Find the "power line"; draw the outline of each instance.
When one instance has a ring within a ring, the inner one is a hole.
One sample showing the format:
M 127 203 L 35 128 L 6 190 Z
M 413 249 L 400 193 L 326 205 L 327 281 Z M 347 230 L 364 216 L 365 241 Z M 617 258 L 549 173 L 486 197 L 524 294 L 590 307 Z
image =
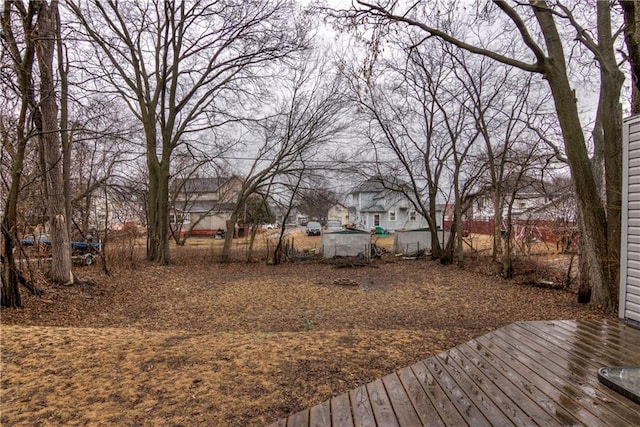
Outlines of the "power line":
M 349 164 L 377 164 L 381 161 L 369 160 L 305 160 L 305 163 L 331 164 L 342 164 L 340 163 Z M 226 156 L 219 156 L 215 159 L 231 160 L 235 160 L 258 161 L 256 160 L 265 161 L 275 161 L 275 158 L 264 158 L 258 159 L 250 157 Z

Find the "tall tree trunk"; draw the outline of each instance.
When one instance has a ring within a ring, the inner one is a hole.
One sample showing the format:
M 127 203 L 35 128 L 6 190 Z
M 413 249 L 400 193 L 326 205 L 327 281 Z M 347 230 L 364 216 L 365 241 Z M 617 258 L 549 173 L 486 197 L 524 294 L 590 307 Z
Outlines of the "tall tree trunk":
M 513 277 L 513 244 L 512 240 L 513 234 L 513 226 L 511 220 L 511 213 L 507 213 L 507 222 L 504 239 L 504 248 L 501 255 L 501 273 L 502 277 L 509 279 Z
M 148 232 L 147 239 L 147 259 L 152 262 L 163 265 L 167 265 L 170 261 L 169 252 L 169 206 L 168 202 L 169 182 L 169 174 L 166 164 L 157 161 L 153 152 L 148 160 L 149 172 L 149 190 L 147 204 L 147 218 L 148 222 L 147 227 Z
M 37 24 L 36 53 L 38 60 L 40 75 L 41 140 L 44 153 L 46 184 L 47 210 L 49 218 L 51 239 L 52 259 L 49 275 L 52 282 L 60 284 L 73 284 L 71 251 L 67 213 L 65 200 L 64 183 L 62 171 L 62 158 L 58 121 L 58 108 L 56 101 L 53 66 L 53 58 L 56 36 L 57 0 L 50 3 L 42 2 Z
M 623 8 L 625 25 L 624 29 L 625 41 L 627 48 L 631 71 L 632 79 L 632 91 L 631 114 L 640 114 L 640 3 L 636 0 L 620 0 L 620 3 Z
M 589 157 L 574 94 L 568 79 L 562 42 L 555 25 L 553 15 L 544 8 L 534 8 L 534 12 L 543 32 L 549 55 L 542 64 L 545 76 L 549 83 L 563 136 L 569 164 L 574 182 L 578 203 L 578 212 L 583 222 L 582 239 L 584 246 L 583 256 L 587 256 L 590 268 L 589 276 L 592 287 L 592 302 L 610 311 L 615 311 L 617 304 L 617 282 L 612 281 L 611 265 L 609 257 L 608 232 L 606 213 L 598 192 Z
M 605 265 L 608 287 L 595 289 L 594 300 L 601 301 L 610 298 L 614 303 L 606 307 L 617 308 L 620 258 L 622 195 L 622 131 L 623 127 L 622 108 L 620 102 L 621 92 L 625 79 L 624 73 L 619 69 L 614 49 L 614 41 L 611 30 L 610 5 L 606 2 L 597 2 L 598 38 L 601 54 L 604 59 L 600 61 L 600 90 L 599 105 L 597 113 L 601 119 L 604 144 L 604 160 L 606 200 L 607 240 Z
M 221 261 L 224 262 L 229 262 L 230 260 L 231 247 L 235 232 L 235 225 L 238 219 L 237 206 L 240 206 L 240 203 L 238 203 L 231 216 L 228 222 L 227 230 L 225 235 L 225 239 L 223 247 L 223 251 Z
M 462 201 L 459 183 L 459 176 L 461 168 L 460 162 L 456 158 L 456 170 L 454 176 L 454 195 L 455 199 L 454 208 L 454 224 L 456 240 L 453 250 L 453 260 L 459 265 L 463 265 L 464 261 L 464 249 L 463 234 Z
M 33 41 L 33 34 L 35 9 L 18 11 L 19 7 L 13 9 L 13 4 L 5 2 L 0 21 L 2 25 L 2 35 L 12 59 L 19 89 L 20 107 L 16 127 L 15 142 L 5 138 L 13 138 L 10 131 L 5 128 L 4 120 L 0 117 L 0 133 L 3 145 L 7 147 L 15 146 L 11 158 L 10 180 L 4 208 L 4 213 L 1 225 L 1 245 L 0 260 L 2 267 L 0 271 L 1 280 L 0 303 L 1 307 L 21 307 L 21 302 L 18 273 L 16 267 L 14 251 L 17 240 L 17 207 L 28 137 L 27 128 L 31 126 L 29 114 L 36 103 L 34 94 L 32 73 L 35 55 Z M 23 26 L 24 40 L 24 48 L 20 50 L 12 28 L 12 21 L 16 21 L 15 14 L 21 14 L 20 20 Z
M 437 211 L 437 188 L 430 185 L 429 188 L 429 219 L 428 221 L 430 230 L 431 240 L 431 259 L 440 259 L 443 254 L 442 246 L 439 238 L 437 224 L 438 224 L 437 219 L 438 214 Z
M 591 284 L 589 280 L 590 272 L 590 258 L 587 254 L 590 249 L 586 245 L 583 239 L 585 235 L 583 231 L 584 225 L 581 217 L 579 214 L 577 218 L 579 237 L 578 245 L 579 251 L 579 263 L 578 290 L 577 301 L 581 304 L 586 304 L 590 302 L 592 293 Z
M 56 23 L 55 27 L 58 68 L 58 73 L 60 85 L 60 134 L 63 159 L 62 166 L 62 171 L 64 187 L 65 201 L 65 207 L 66 217 L 70 219 L 72 214 L 71 201 L 70 173 L 71 163 L 71 145 L 68 121 L 69 112 L 68 105 L 69 92 L 68 73 L 68 64 L 66 60 L 66 56 L 65 47 L 62 40 L 61 26 L 59 10 L 56 5 L 55 11 L 56 15 Z M 67 224 L 69 234 L 71 231 L 71 219 Z M 86 232 L 86 227 L 82 229 Z
M 493 261 L 497 261 L 499 257 L 503 252 L 502 231 L 503 214 L 502 191 L 502 187 L 501 183 L 496 181 L 492 184 L 496 187 L 492 189 L 492 201 L 494 213 L 493 235 L 492 256 Z M 508 250 L 505 245 L 504 251 Z M 509 228 L 508 224 L 507 228 Z
M 2 269 L 0 273 L 2 282 L 0 301 L 1 307 L 21 307 L 21 299 L 14 255 L 14 245 L 17 240 L 17 205 L 24 160 L 24 155 L 26 147 L 26 139 L 22 127 L 18 127 L 17 138 L 18 147 L 11 159 L 11 182 L 5 206 L 4 217 L 2 218 L 1 231 L 2 250 L 1 257 Z
M 2 285 L 0 299 L 0 305 L 3 307 L 22 307 L 21 299 L 14 255 L 14 243 L 17 238 L 16 228 L 17 222 L 17 202 L 24 155 L 24 147 L 20 153 L 16 153 L 12 159 L 11 184 L 6 204 L 5 205 L 5 211 L 1 226 L 2 238 L 2 253 L 1 258 L 2 266 L 1 275 Z M 24 137 L 19 140 L 20 147 L 27 144 L 22 144 Z

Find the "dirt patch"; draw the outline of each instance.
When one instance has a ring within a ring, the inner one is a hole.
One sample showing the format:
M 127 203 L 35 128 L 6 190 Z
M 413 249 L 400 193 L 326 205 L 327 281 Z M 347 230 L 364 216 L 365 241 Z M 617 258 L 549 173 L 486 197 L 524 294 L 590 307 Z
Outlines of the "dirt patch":
M 474 272 L 425 260 L 401 260 L 390 255 L 372 264 L 353 266 L 311 261 L 272 266 L 261 263 L 218 264 L 207 261 L 210 247 L 202 246 L 203 257 L 188 257 L 176 265 L 161 267 L 139 263 L 136 269 L 113 270 L 111 277 L 104 276 L 96 266 L 81 268 L 79 274 L 96 282 L 96 286 L 47 287 L 45 297 L 24 296 L 26 308 L 2 311 L 2 425 L 220 425 L 228 426 L 263 425 L 341 393 L 506 324 L 520 320 L 603 318 L 603 313 L 577 304 L 574 290 L 553 290 L 506 281 L 484 271 Z

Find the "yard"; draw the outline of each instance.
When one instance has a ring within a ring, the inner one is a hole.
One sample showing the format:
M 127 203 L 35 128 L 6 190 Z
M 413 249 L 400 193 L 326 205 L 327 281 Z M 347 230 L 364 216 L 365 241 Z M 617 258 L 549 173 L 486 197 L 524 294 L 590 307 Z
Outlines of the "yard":
M 506 282 L 472 262 L 473 269 L 466 270 L 426 260 L 407 260 L 388 254 L 368 265 L 301 260 L 271 267 L 263 262 L 219 264 L 209 258 L 221 241 L 194 240 L 190 247 L 174 248 L 175 265 L 161 268 L 138 261 L 131 265 L 111 265 L 111 276 L 105 276 L 97 265 L 78 268 L 76 273 L 96 284 L 69 288 L 47 287 L 44 297 L 33 297 L 24 292 L 25 308 L 2 312 L 2 425 L 212 425 L 229 426 L 264 425 L 501 326 L 519 320 L 603 318 L 603 313 L 577 304 L 574 290 L 555 290 L 536 286 L 535 271 Z M 311 254 L 320 238 L 295 235 L 296 247 Z M 549 253 L 540 258 L 562 266 L 567 256 Z

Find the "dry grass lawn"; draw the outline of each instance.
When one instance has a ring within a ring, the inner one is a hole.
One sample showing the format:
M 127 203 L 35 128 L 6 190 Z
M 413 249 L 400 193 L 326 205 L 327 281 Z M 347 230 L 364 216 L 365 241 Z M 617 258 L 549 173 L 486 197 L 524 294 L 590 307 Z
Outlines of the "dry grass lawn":
M 264 425 L 511 322 L 520 320 L 602 318 L 602 312 L 576 304 L 573 290 L 552 290 L 523 284 L 524 280 L 506 281 L 482 271 L 471 271 L 426 260 L 403 260 L 390 254 L 366 266 L 350 266 L 308 261 L 269 266 L 263 262 L 222 264 L 210 261 L 217 241 L 199 241 L 199 247 L 175 248 L 176 264 L 164 268 L 137 261 L 134 267 L 112 265 L 111 276 L 105 276 L 97 266 L 79 268 L 76 273 L 97 283 L 93 286 L 47 287 L 45 297 L 25 296 L 25 309 L 2 310 L 2 374 L 0 423 L 4 425 L 106 425 L 231 426 Z M 319 242 L 299 235 L 296 247 L 308 250 Z M 565 256 L 553 255 L 551 259 L 563 261 Z

